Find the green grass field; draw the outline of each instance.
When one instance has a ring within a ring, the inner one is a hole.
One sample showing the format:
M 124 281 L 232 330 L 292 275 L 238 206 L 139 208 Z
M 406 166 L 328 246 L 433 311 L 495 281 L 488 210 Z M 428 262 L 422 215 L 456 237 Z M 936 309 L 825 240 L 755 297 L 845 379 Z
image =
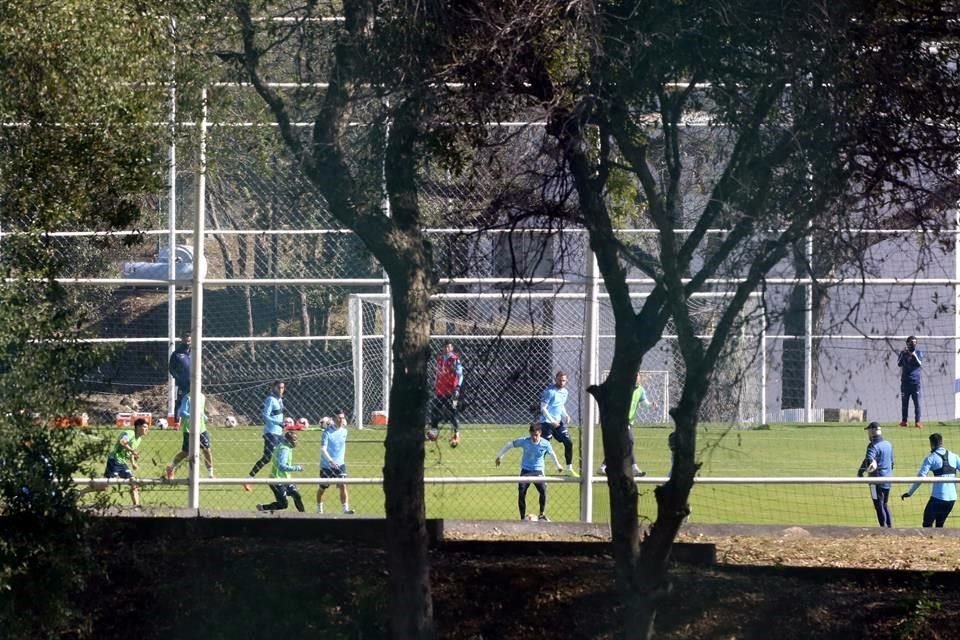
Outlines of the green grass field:
M 764 430 L 730 430 L 716 426 L 702 427 L 697 438 L 702 477 L 802 476 L 853 477 L 868 444 L 862 423 L 822 425 L 776 425 Z M 775 524 L 872 526 L 876 525 L 867 485 L 714 485 L 698 484 L 691 495 L 692 523 Z M 497 452 L 509 440 L 525 435 L 525 426 L 464 425 L 462 445 L 452 450 L 448 445 L 449 428 L 443 430 L 439 442 L 427 442 L 425 468 L 426 477 L 459 478 L 518 474 L 520 450 L 508 451 L 502 467 L 493 465 Z M 426 484 L 428 516 L 458 519 L 517 519 L 516 484 Z M 259 427 L 211 428 L 216 476 L 220 478 L 244 478 L 263 448 Z M 960 425 L 930 423 L 921 431 L 885 425 L 885 436 L 895 445 L 895 476 L 914 476 L 928 449 L 927 435 L 934 430 L 943 434 L 946 446 L 960 448 Z M 347 464 L 351 478 L 381 477 L 385 428 L 369 428 L 362 430 L 351 429 L 347 449 Z M 668 427 L 651 425 L 634 428 L 638 464 L 652 477 L 665 476 L 669 469 Z M 251 494 L 238 486 L 206 485 L 201 487 L 201 508 L 216 510 L 253 510 L 258 502 L 272 501 L 268 486 L 256 486 Z M 140 476 L 158 478 L 180 447 L 181 433 L 152 429 L 141 447 Z M 581 484 L 572 479 L 562 484 L 549 484 L 547 512 L 554 521 L 579 519 Z M 912 499 L 901 502 L 899 496 L 909 485 L 894 485 L 891 498 L 895 526 L 917 527 L 930 489 L 922 486 Z M 382 489 L 377 485 L 354 485 L 350 487 L 350 504 L 360 515 L 383 515 Z M 186 487 L 180 484 L 144 487 L 145 506 L 185 507 L 187 502 Z M 294 460 L 306 467 L 301 478 L 318 476 L 320 431 L 303 432 Z M 602 481 L 594 484 L 593 521 L 602 522 L 610 518 L 606 486 Z M 653 484 L 641 484 L 640 516 L 650 518 L 654 513 Z M 336 487 L 330 487 L 325 500 L 327 513 L 336 513 L 340 507 Z M 309 512 L 314 510 L 315 486 L 299 482 Z M 102 428 L 94 432 L 106 442 L 116 437 L 117 428 Z M 538 495 L 532 486 L 527 495 L 528 511 L 536 512 Z M 596 473 L 602 455 L 599 431 L 593 468 Z M 115 491 L 118 504 L 129 504 L 129 495 Z M 102 474 L 103 461 L 91 462 L 92 473 Z M 559 458 L 563 458 L 562 445 L 554 445 Z M 181 467 L 177 478 L 185 478 L 187 467 Z M 575 447 L 575 464 L 579 463 L 580 447 Z M 268 478 L 269 466 L 257 477 Z M 574 428 L 573 439 L 585 436 Z M 553 463 L 547 462 L 548 474 L 553 474 Z

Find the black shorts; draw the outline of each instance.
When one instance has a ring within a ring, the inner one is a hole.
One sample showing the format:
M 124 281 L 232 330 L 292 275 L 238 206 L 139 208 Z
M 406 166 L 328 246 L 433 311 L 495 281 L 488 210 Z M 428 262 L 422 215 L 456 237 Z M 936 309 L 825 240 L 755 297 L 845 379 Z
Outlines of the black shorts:
M 200 442 L 200 447 L 203 449 L 210 449 L 210 440 L 208 431 L 205 431 L 199 434 Z M 182 444 L 181 451 L 185 452 L 189 452 L 190 432 L 184 431 L 182 435 Z
M 339 469 L 333 470 L 335 469 L 320 467 L 320 478 L 347 478 L 347 468 L 345 464 L 340 466 Z M 319 487 L 323 489 L 329 488 L 330 484 L 320 484 Z

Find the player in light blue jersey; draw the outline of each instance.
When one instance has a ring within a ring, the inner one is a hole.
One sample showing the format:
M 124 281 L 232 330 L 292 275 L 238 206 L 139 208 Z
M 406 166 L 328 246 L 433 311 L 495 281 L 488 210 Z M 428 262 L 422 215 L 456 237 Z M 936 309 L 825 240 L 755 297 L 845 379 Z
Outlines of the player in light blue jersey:
M 334 414 L 334 419 L 325 418 L 321 440 L 320 478 L 343 478 L 347 477 L 347 467 L 345 463 L 345 453 L 347 437 L 346 418 L 345 412 L 341 409 Z M 348 490 L 346 484 L 339 484 L 339 491 L 343 514 L 352 514 L 355 512 L 350 508 Z M 324 513 L 323 495 L 330 484 L 320 484 L 316 495 L 317 513 Z
M 503 456 L 513 447 L 522 449 L 520 476 L 544 476 L 544 459 L 548 453 L 555 463 L 558 471 L 562 474 L 563 468 L 550 443 L 542 438 L 542 430 L 539 424 L 535 423 L 530 426 L 529 437 L 516 439 L 505 444 L 497 456 L 495 463 L 500 466 Z M 533 516 L 527 517 L 526 510 L 526 495 L 531 483 L 521 481 L 518 485 L 518 507 L 521 520 L 532 520 Z M 545 512 L 547 497 L 546 487 L 544 483 L 533 483 L 539 494 L 539 521 L 550 521 Z
M 923 527 L 943 527 L 946 519 L 951 512 L 957 499 L 957 491 L 955 482 L 945 482 L 931 484 L 931 495 L 924 510 L 922 523 Z M 960 456 L 944 448 L 941 434 L 934 433 L 929 436 L 931 453 L 925 458 L 918 472 L 918 477 L 924 477 L 931 471 L 935 477 L 956 477 L 960 462 Z M 915 483 L 901 496 L 902 500 L 911 497 L 921 484 Z
M 573 459 L 573 443 L 568 431 L 570 419 L 565 407 L 568 396 L 567 382 L 569 377 L 562 371 L 558 371 L 555 377 L 555 383 L 550 385 L 542 392 L 540 400 L 540 415 L 539 420 L 543 438 L 548 441 L 555 437 L 557 441 L 562 443 L 564 447 L 564 456 L 568 474 L 575 477 L 579 476 L 572 463 Z
M 262 411 L 262 416 L 264 420 L 263 439 L 264 443 L 261 457 L 255 462 L 248 475 L 252 478 L 256 476 L 263 467 L 271 461 L 274 449 L 279 444 L 283 437 L 284 408 L 283 397 L 285 390 L 285 383 L 278 380 L 273 383 L 271 392 L 264 401 Z M 246 483 L 242 486 L 248 492 L 252 491 L 252 485 Z

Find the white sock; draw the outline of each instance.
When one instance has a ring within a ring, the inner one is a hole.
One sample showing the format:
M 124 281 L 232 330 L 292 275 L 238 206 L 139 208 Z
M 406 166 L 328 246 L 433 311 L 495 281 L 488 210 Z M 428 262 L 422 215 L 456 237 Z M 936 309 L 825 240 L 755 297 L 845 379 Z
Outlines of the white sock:
M 350 509 L 349 503 L 345 503 L 344 505 L 343 503 L 343 512 L 347 513 Z
M 317 513 L 321 513 L 320 514 L 324 513 L 324 508 L 323 503 L 318 503 L 317 508 Z

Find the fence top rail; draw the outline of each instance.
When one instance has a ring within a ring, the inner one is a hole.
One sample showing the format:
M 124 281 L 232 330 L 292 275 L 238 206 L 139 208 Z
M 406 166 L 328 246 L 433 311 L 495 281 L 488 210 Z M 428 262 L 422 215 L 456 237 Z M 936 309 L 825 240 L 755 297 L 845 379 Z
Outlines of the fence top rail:
M 694 478 L 695 484 L 719 485 L 770 484 L 778 485 L 793 484 L 815 484 L 819 485 L 840 484 L 862 485 L 867 484 L 939 484 L 960 482 L 960 478 L 954 476 L 926 477 L 909 476 L 887 477 L 832 477 L 810 476 L 784 477 L 698 477 Z M 375 485 L 383 483 L 383 477 L 349 478 L 300 477 L 288 478 L 213 478 L 199 477 L 198 482 L 203 485 L 269 485 L 294 483 L 308 485 L 328 484 L 359 485 Z M 423 477 L 424 484 L 481 484 L 548 483 L 579 484 L 584 480 L 564 475 L 540 476 L 483 476 L 461 477 Z M 130 479 L 73 477 L 74 484 L 127 485 L 132 483 L 144 485 L 187 485 L 191 481 L 187 478 L 170 480 L 160 478 L 138 478 Z M 645 476 L 633 478 L 637 484 L 665 484 L 670 478 L 666 476 Z M 594 483 L 607 482 L 606 476 L 590 476 L 587 480 Z
M 22 236 L 65 237 L 84 237 L 167 236 L 171 231 L 178 235 L 191 236 L 195 233 L 193 228 L 164 229 L 58 231 L 0 231 L 0 238 Z M 253 235 L 257 236 L 278 235 L 314 235 L 337 234 L 343 235 L 354 234 L 352 230 L 344 228 L 325 229 L 321 228 L 297 229 L 226 229 L 208 228 L 204 230 L 204 235 Z M 535 227 L 512 229 L 492 229 L 472 227 L 460 227 L 446 228 L 438 227 L 423 230 L 428 234 L 435 235 L 517 234 L 538 234 L 557 235 L 557 229 Z M 897 236 L 910 235 L 929 235 L 929 232 L 915 228 L 904 229 L 848 229 L 847 232 L 859 235 L 865 234 Z M 660 230 L 653 228 L 616 229 L 617 233 L 628 235 L 658 235 Z M 568 228 L 562 231 L 566 234 L 586 234 L 586 229 Z M 706 229 L 707 234 L 729 234 L 728 229 Z M 680 235 L 693 233 L 695 229 L 679 228 L 672 231 Z M 960 228 L 939 231 L 938 234 L 960 234 Z M 769 229 L 768 233 L 779 233 L 779 229 Z

